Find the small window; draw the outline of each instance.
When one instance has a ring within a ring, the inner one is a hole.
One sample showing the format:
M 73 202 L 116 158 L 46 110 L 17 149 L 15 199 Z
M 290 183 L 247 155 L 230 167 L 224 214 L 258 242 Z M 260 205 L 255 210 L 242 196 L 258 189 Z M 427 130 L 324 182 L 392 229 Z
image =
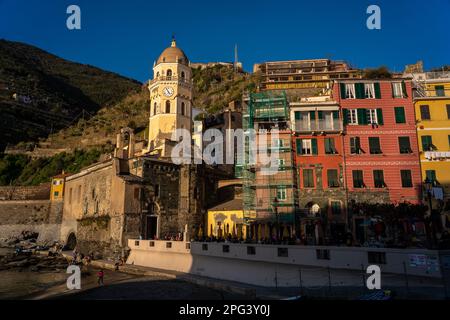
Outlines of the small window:
M 324 142 L 325 146 L 325 154 L 337 154 L 337 151 L 335 147 L 335 142 L 334 138 L 325 138 Z
M 426 175 L 426 180 L 427 180 L 434 185 L 434 181 L 435 182 L 437 181 L 436 176 L 436 171 L 434 170 L 427 170 L 425 171 Z
M 191 244 L 190 243 L 186 243 L 186 249 L 189 250 L 191 249 Z
M 350 140 L 350 153 L 353 154 L 361 154 L 362 152 L 361 146 L 360 143 L 360 138 L 358 137 L 351 137 Z
M 288 248 L 279 248 L 277 249 L 278 253 L 278 257 L 288 257 Z
M 429 106 L 427 105 L 420 105 L 420 108 L 421 120 L 429 120 L 431 119 Z
M 168 79 L 169 81 L 172 76 L 172 70 L 170 69 L 168 69 L 166 73 L 166 75 Z
M 345 84 L 345 97 L 348 99 L 355 99 L 356 97 L 355 88 L 355 84 Z
M 54 192 L 54 197 L 58 197 L 59 196 L 59 192 L 57 191 Z
M 167 113 L 167 114 L 171 112 L 171 104 L 169 100 L 167 100 L 166 103 L 166 108 L 165 113 Z
M 406 123 L 406 119 L 404 107 L 394 107 L 395 115 L 395 120 L 397 124 L 399 124 Z
M 447 114 L 447 118 L 450 119 L 450 104 L 447 104 L 446 107 Z
M 440 97 L 444 97 L 445 95 L 445 90 L 443 85 L 439 85 L 435 86 L 435 88 L 436 96 Z
M 141 241 L 135 241 L 135 246 L 139 246 L 140 242 Z
M 278 187 L 277 190 L 277 199 L 280 201 L 285 201 L 287 198 L 287 192 L 286 187 L 282 186 L 284 187 Z
M 353 125 L 357 125 L 358 123 L 357 109 L 349 109 L 348 112 L 348 124 Z
M 316 258 L 319 260 L 330 260 L 330 250 L 328 249 L 316 249 Z
M 382 188 L 386 187 L 384 180 L 384 174 L 383 170 L 375 170 L 373 171 L 374 179 L 374 184 L 375 188 Z
M 183 115 L 184 117 L 185 113 L 185 104 L 183 101 L 181 104 L 181 115 Z
M 408 188 L 413 187 L 412 181 L 411 170 L 401 170 L 401 179 L 402 187 L 404 188 Z
M 312 154 L 312 152 L 311 139 L 302 139 L 302 152 L 301 154 L 305 155 Z
M 378 124 L 377 109 L 368 109 L 366 110 L 367 118 L 367 123 L 370 124 Z
M 432 136 L 431 136 L 426 135 L 421 137 L 422 146 L 422 150 L 425 151 L 432 151 L 433 149 Z
M 407 137 L 400 137 L 398 138 L 399 144 L 400 153 L 403 154 L 413 153 L 412 152 L 412 151 L 410 143 L 410 138 L 406 136 Z
M 405 94 L 402 82 L 393 82 L 392 85 L 393 97 L 396 98 L 404 98 L 405 96 Z
M 384 252 L 368 252 L 368 263 L 371 264 L 386 264 L 386 253 Z
M 372 83 L 366 83 L 364 84 L 365 98 L 368 99 L 374 99 L 375 97 L 375 91 L 374 84 Z
M 172 248 L 172 242 L 166 242 L 166 248 Z
M 159 197 L 160 192 L 160 188 L 159 184 L 155 184 L 154 187 L 154 193 L 155 197 Z
M 208 251 L 208 244 L 202 244 L 202 250 L 204 251 Z
M 153 109 L 153 115 L 156 115 L 157 111 L 157 104 L 155 101 Z
M 354 170 L 352 171 L 353 181 L 353 187 L 356 188 L 363 188 L 364 186 L 363 175 L 363 171 L 361 170 Z
M 184 80 L 185 78 L 185 73 L 183 70 L 181 73 L 181 79 Z
M 382 153 L 380 145 L 380 138 L 378 137 L 369 137 L 369 146 L 370 154 L 380 154 Z
M 314 184 L 313 169 L 304 169 L 303 172 L 303 184 L 304 188 L 314 188 Z
M 256 253 L 256 248 L 253 246 L 247 246 L 247 254 L 250 255 L 255 255 Z
M 330 188 L 334 188 L 339 187 L 338 174 L 338 170 L 336 169 L 328 169 L 327 172 L 328 187 Z
M 155 242 L 154 241 L 150 241 L 149 244 L 150 247 L 154 247 L 155 246 Z
M 331 204 L 331 209 L 332 215 L 337 216 L 335 215 L 340 215 L 342 211 L 341 202 L 339 201 L 331 201 L 330 206 Z
M 228 245 L 223 245 L 222 248 L 222 252 L 225 253 L 229 253 L 230 251 L 230 246 Z

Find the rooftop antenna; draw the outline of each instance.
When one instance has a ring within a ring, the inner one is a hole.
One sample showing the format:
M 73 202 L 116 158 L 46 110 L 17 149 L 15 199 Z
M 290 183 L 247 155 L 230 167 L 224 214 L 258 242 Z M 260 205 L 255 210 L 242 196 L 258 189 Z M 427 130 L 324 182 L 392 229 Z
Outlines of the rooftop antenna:
M 237 44 L 235 44 L 234 55 L 234 66 L 235 72 L 238 72 L 238 51 Z

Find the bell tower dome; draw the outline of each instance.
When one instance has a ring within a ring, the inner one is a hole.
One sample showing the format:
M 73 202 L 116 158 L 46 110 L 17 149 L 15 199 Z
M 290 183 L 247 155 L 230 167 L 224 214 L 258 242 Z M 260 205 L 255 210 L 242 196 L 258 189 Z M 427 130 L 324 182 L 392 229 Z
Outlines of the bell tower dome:
M 192 73 L 189 60 L 183 51 L 178 47 L 174 38 L 173 38 L 170 46 L 163 51 L 154 64 L 153 71 L 153 79 L 149 82 L 148 87 L 150 94 L 149 144 L 148 149 L 151 154 L 159 155 L 161 157 L 170 157 L 172 148 L 176 144 L 172 139 L 172 133 L 177 129 L 185 129 L 191 131 L 192 122 L 191 118 L 192 114 Z

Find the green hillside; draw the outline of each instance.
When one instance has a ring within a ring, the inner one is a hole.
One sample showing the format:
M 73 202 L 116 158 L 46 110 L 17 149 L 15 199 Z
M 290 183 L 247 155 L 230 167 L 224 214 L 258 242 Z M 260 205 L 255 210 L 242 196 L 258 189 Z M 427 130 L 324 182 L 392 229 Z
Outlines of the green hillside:
M 22 141 L 34 141 L 71 124 L 80 114 L 83 110 L 94 113 L 102 107 L 110 106 L 116 103 L 132 92 L 139 90 L 140 83 L 131 79 L 87 65 L 67 61 L 33 46 L 16 42 L 0 40 L 0 114 L 0 151 L 4 149 L 6 143 L 15 144 Z

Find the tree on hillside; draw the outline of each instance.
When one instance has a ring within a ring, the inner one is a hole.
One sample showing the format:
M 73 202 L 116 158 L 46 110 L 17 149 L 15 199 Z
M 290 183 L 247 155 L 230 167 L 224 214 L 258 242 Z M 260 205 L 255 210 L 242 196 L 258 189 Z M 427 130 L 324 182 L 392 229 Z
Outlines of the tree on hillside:
M 371 69 L 365 69 L 364 72 L 364 78 L 371 79 L 388 79 L 392 78 L 392 75 L 388 68 L 386 66 L 382 66 L 377 68 Z

